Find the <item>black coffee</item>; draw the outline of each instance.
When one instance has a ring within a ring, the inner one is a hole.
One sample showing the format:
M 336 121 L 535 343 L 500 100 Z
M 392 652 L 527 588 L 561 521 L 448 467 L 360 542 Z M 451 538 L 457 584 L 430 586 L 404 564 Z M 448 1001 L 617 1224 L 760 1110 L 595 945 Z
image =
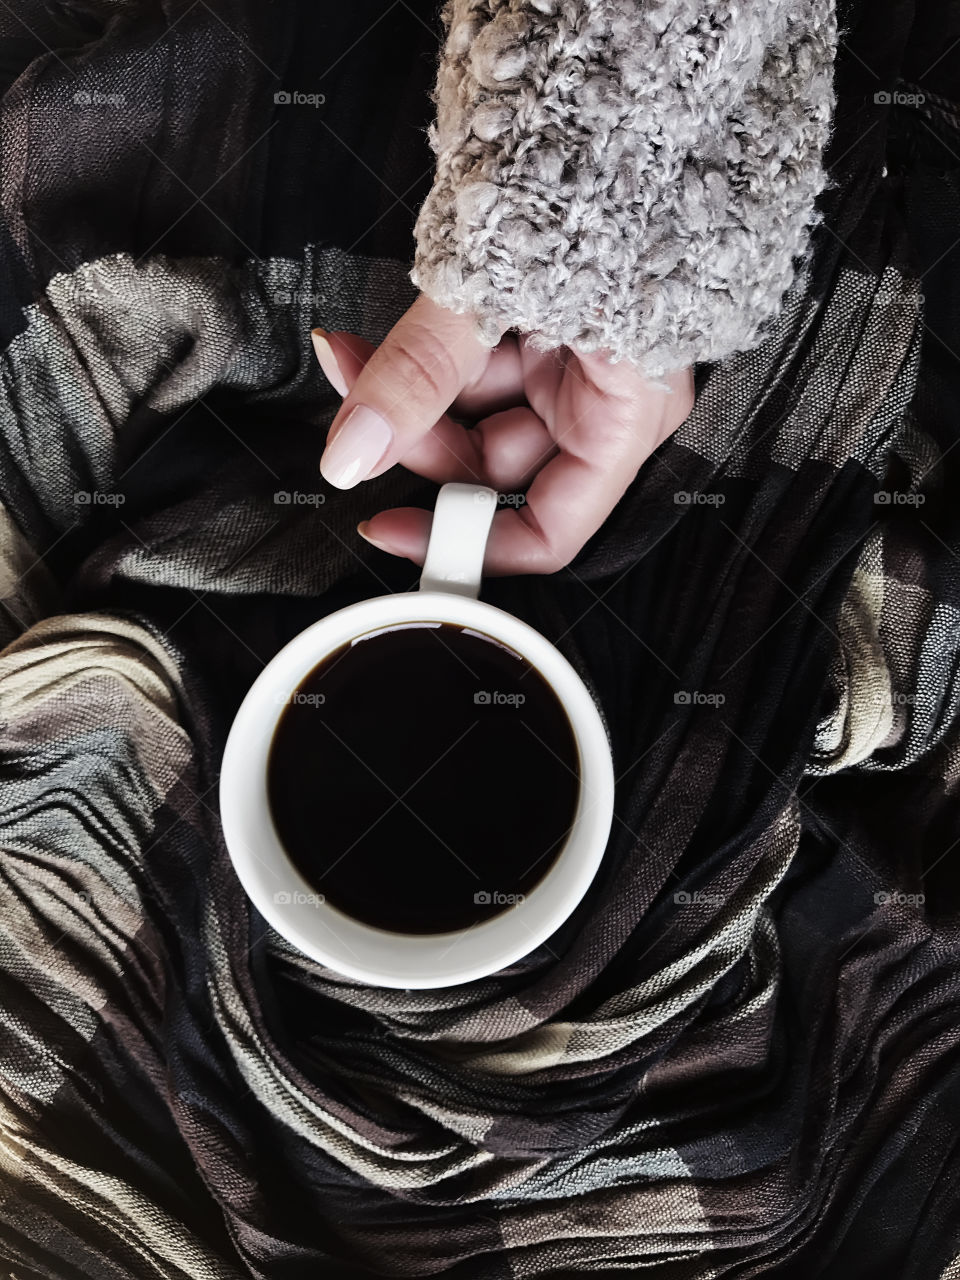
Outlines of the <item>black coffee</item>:
M 575 814 L 579 790 L 579 760 L 572 727 L 553 690 L 535 668 L 515 652 L 481 634 L 446 623 L 416 623 L 370 634 L 333 652 L 306 677 L 289 700 L 275 730 L 268 761 L 269 803 L 278 836 L 299 872 L 332 905 L 366 923 L 390 931 L 423 934 L 463 929 L 508 909 L 539 882 L 557 858 Z

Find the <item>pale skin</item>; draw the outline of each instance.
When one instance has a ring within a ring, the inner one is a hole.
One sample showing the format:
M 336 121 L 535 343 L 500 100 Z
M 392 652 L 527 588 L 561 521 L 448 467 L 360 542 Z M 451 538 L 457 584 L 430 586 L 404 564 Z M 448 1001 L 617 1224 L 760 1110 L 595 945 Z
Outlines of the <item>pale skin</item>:
M 345 399 L 331 425 L 320 467 L 327 481 L 344 488 L 381 474 L 397 464 L 437 483 L 456 481 L 482 483 L 510 495 L 526 489 L 526 503 L 496 511 L 483 567 L 487 575 L 550 574 L 566 566 L 604 522 L 651 453 L 686 420 L 694 404 L 693 373 L 689 368 L 666 374 L 658 384 L 644 377 L 628 360 L 611 364 L 604 353 L 580 354 L 566 346 L 545 355 L 530 349 L 525 336 L 507 332 L 491 352 L 475 338 L 471 316 L 453 314 L 421 294 L 377 347 L 345 331 L 315 331 L 314 344 L 324 373 Z M 357 527 L 362 536 L 378 548 L 423 564 L 432 516 L 427 510 L 409 507 L 383 510 Z M 332 447 L 347 416 L 358 403 L 367 406 L 393 427 L 392 436 L 375 418 L 367 431 L 355 431 L 356 418 Z M 469 429 L 453 419 L 465 418 L 474 425 Z

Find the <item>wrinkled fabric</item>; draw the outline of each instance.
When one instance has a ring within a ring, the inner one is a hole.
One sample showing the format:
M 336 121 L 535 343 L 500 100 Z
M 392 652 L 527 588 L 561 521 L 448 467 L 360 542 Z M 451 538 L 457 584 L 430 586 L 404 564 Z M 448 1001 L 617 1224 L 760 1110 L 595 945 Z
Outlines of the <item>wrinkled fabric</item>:
M 316 465 L 337 401 L 308 348 L 313 323 L 380 340 L 411 302 L 412 223 L 430 180 L 428 88 L 440 29 L 429 6 L 225 6 L 182 2 L 122 6 L 94 2 L 29 13 L 4 55 L 0 130 L 0 617 L 0 1256 L 17 1280 L 445 1275 L 493 1280 L 649 1271 L 679 1280 L 738 1277 L 948 1280 L 960 1267 L 958 812 L 960 248 L 957 6 L 848 5 L 843 12 L 832 177 L 811 265 L 792 286 L 771 337 L 750 353 L 697 369 L 697 405 L 569 569 L 548 578 L 488 580 L 482 597 L 527 619 L 561 648 L 593 690 L 610 728 L 617 780 L 616 816 L 600 874 L 572 918 L 536 952 L 488 979 L 436 992 L 368 988 L 304 959 L 256 915 L 233 874 L 220 832 L 215 786 L 225 735 L 245 690 L 278 648 L 311 621 L 355 600 L 416 585 L 417 570 L 361 543 L 355 521 L 391 504 L 431 504 L 436 487 L 401 469 L 346 493 L 325 486 Z

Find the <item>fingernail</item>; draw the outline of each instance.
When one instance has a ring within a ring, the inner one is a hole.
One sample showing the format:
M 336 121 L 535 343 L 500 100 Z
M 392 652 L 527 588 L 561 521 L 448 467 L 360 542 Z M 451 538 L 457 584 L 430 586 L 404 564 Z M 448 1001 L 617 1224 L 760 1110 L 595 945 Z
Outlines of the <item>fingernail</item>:
M 383 457 L 393 441 L 394 433 L 390 423 L 380 414 L 366 405 L 355 405 L 328 443 L 320 461 L 320 472 L 328 482 L 341 489 L 348 489 L 367 477 Z
M 311 339 L 317 358 L 322 370 L 329 381 L 341 396 L 347 396 L 348 389 L 338 364 L 334 351 L 326 336 L 327 331 L 319 327 L 311 330 Z
M 370 535 L 368 531 L 370 522 L 365 520 L 360 522 L 357 526 L 357 533 L 372 545 L 380 549 L 387 550 L 385 545 Z

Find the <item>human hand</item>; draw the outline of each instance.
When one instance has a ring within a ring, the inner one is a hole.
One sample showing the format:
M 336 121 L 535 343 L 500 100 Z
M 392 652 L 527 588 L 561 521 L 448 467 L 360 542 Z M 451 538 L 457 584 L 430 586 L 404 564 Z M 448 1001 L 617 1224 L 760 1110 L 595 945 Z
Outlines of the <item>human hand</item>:
M 568 564 L 615 507 L 650 453 L 686 419 L 695 401 L 692 369 L 676 370 L 659 383 L 645 379 L 629 361 L 610 364 L 603 353 L 580 354 L 567 347 L 543 355 L 529 348 L 525 338 L 508 332 L 491 352 L 475 338 L 472 317 L 449 312 L 421 294 L 377 348 L 350 332 L 314 330 L 314 344 L 322 369 L 345 400 L 331 425 L 320 468 L 327 482 L 344 489 L 381 474 L 397 463 L 439 484 L 454 481 L 481 483 L 508 494 L 528 488 L 524 504 L 498 510 L 492 524 L 483 567 L 486 575 L 553 573 Z M 433 514 L 417 508 L 392 508 L 357 526 L 363 537 L 381 549 L 423 564 Z M 453 414 L 476 424 L 469 428 L 454 420 Z

